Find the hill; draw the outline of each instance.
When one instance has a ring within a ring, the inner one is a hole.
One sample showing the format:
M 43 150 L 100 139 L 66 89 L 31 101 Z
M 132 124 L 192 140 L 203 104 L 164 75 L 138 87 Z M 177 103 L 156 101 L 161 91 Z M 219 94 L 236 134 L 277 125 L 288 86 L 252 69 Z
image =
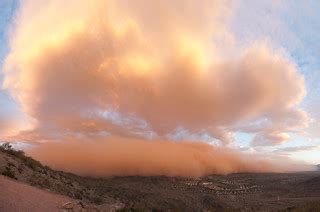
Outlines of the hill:
M 223 209 L 232 210 L 293 210 L 303 208 L 314 208 L 319 209 L 320 193 L 320 172 L 307 172 L 283 174 L 279 173 L 245 173 L 225 175 L 214 175 L 193 179 L 177 177 L 153 176 L 148 177 L 138 176 L 98 178 L 83 177 L 72 174 L 54 170 L 29 157 L 25 156 L 23 152 L 2 148 L 0 151 L 0 173 L 14 180 L 46 191 L 56 195 L 63 195 L 65 199 L 70 199 L 75 203 L 81 201 L 81 205 L 91 206 L 97 208 L 108 208 L 130 210 L 134 209 L 139 210 L 161 210 L 176 209 L 192 211 L 211 210 L 219 210 Z M 0 199 L 0 208 L 5 204 Z M 9 193 L 0 196 L 10 195 Z

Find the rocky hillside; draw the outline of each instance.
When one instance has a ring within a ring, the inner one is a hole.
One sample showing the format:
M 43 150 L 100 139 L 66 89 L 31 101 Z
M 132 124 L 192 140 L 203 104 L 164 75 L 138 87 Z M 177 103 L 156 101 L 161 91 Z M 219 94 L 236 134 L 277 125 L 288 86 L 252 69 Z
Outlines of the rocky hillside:
M 53 170 L 47 166 L 44 166 L 39 162 L 27 156 L 21 151 L 17 151 L 11 148 L 6 148 L 0 147 L 0 173 L 3 175 L 12 179 L 54 193 L 70 197 L 75 200 L 80 200 L 84 204 L 92 204 L 97 205 L 108 204 L 117 209 L 123 208 L 123 204 L 115 199 L 107 196 L 101 196 L 86 183 L 83 181 L 86 179 L 72 174 Z

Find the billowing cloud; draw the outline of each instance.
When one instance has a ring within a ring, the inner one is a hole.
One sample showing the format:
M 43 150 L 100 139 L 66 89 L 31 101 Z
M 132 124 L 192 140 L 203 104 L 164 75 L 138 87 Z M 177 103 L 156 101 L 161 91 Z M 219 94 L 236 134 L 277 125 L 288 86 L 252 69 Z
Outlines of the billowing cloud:
M 181 127 L 193 132 L 205 132 L 225 143 L 233 142 L 232 133 L 243 123 L 254 123 L 260 120 L 267 120 L 276 127 L 261 128 L 255 132 L 262 142 L 282 141 L 288 138 L 286 133 L 294 131 L 298 128 L 290 120 L 306 123 L 303 119 L 308 116 L 297 107 L 305 94 L 304 78 L 298 71 L 294 63 L 281 52 L 264 43 L 254 42 L 241 51 L 235 47 L 236 38 L 227 30 L 228 17 L 232 14 L 232 1 L 192 1 L 165 1 L 151 2 L 143 0 L 135 1 L 124 0 L 116 1 L 112 0 L 106 1 L 101 0 L 85 1 L 71 0 L 67 2 L 61 0 L 42 2 L 44 1 L 24 0 L 19 11 L 11 39 L 11 50 L 4 67 L 4 88 L 10 91 L 25 113 L 34 119 L 34 128 L 32 132 L 24 132 L 20 134 L 64 140 L 66 136 L 90 137 L 93 133 L 104 133 L 128 137 L 143 137 L 149 133 L 158 138 L 162 138 Z M 256 124 L 251 130 L 257 128 Z
M 306 112 L 300 109 L 288 109 L 284 111 L 279 110 L 274 113 L 267 119 L 259 123 L 259 125 L 252 128 L 251 126 L 247 127 L 247 132 L 257 132 L 256 136 L 252 142 L 253 145 L 258 146 L 267 146 L 280 144 L 285 142 L 290 139 L 289 133 L 302 133 L 302 130 L 306 128 L 312 120 L 311 120 Z

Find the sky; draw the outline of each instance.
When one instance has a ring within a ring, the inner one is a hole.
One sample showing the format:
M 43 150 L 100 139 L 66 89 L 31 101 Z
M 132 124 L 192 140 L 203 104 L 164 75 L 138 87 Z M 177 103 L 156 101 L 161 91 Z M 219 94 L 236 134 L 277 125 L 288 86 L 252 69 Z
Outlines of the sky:
M 237 154 L 256 155 L 263 159 L 291 160 L 314 164 L 320 164 L 320 59 L 320 38 L 318 34 L 320 27 L 320 1 L 240 0 L 230 0 L 218 2 L 207 0 L 197 3 L 193 1 L 160 1 L 154 4 L 139 0 L 134 3 L 126 0 L 116 1 L 95 0 L 90 3 L 73 1 L 63 4 L 61 0 L 37 1 L 1 0 L 0 5 L 0 78 L 2 86 L 0 90 L 0 138 L 4 141 L 17 142 L 18 145 L 52 143 L 56 142 L 67 143 L 72 138 L 89 140 L 96 145 L 102 139 L 118 140 L 138 139 L 137 143 L 162 141 L 182 144 L 181 148 L 189 154 L 195 154 L 183 142 L 201 142 L 217 148 L 229 149 Z M 59 156 L 51 154 L 51 159 L 43 158 L 48 149 L 45 145 L 33 152 L 42 160 L 62 167 L 61 161 L 54 160 Z M 205 166 L 203 174 L 216 169 L 224 173 L 230 169 Z M 233 163 L 233 159 L 228 158 L 224 163 Z M 256 170 L 255 166 L 249 165 L 248 170 Z M 145 150 L 146 146 L 141 143 L 141 149 L 135 151 Z M 128 173 L 117 169 L 115 173 Z M 166 172 L 172 174 L 172 167 Z M 180 158 L 189 158 L 187 154 Z M 164 144 L 160 149 L 167 149 Z

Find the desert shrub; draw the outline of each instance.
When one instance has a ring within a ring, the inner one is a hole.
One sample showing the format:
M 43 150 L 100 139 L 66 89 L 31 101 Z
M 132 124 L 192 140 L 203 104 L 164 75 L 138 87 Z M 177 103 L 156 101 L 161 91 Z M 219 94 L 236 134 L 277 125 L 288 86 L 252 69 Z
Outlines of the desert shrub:
M 6 168 L 1 174 L 5 176 L 9 177 L 13 179 L 16 179 L 17 181 L 17 179 L 13 171 L 8 167 L 6 167 Z
M 75 198 L 81 200 L 83 199 L 83 193 L 81 191 L 77 191 L 74 195 Z
M 18 158 L 23 161 L 25 165 L 34 170 L 38 167 L 42 168 L 46 168 L 47 170 L 47 167 L 45 167 L 38 161 L 33 159 L 33 158 L 26 156 L 24 152 L 20 150 L 17 150 L 13 149 L 11 144 L 9 143 L 5 143 L 1 145 L 0 148 L 1 151 Z
M 42 187 L 49 188 L 52 186 L 50 180 L 48 178 L 44 178 L 40 180 L 39 180 L 38 184 Z
M 25 165 L 34 170 L 38 167 L 43 168 L 42 164 L 38 161 L 37 161 L 30 157 L 23 155 L 24 156 L 19 159 L 22 159 L 25 164 Z
M 13 156 L 20 158 L 24 156 L 24 152 L 20 150 L 8 149 L 10 150 L 6 150 L 7 153 Z
M 1 144 L 0 149 L 3 151 L 12 150 L 13 149 L 11 144 L 8 142 Z
M 10 151 L 6 151 L 11 155 L 14 156 L 20 159 L 24 162 L 25 165 L 34 170 L 38 167 L 43 168 L 42 164 L 38 161 L 37 161 L 32 158 L 28 156 L 26 156 L 24 152 L 20 150 L 8 150 Z
M 9 162 L 6 164 L 10 167 L 16 167 L 16 165 L 14 163 L 10 162 Z
M 95 196 L 91 198 L 91 201 L 96 204 L 99 205 L 104 203 L 104 199 L 101 197 L 99 196 Z
M 21 174 L 23 172 L 23 168 L 20 166 L 18 169 L 19 173 Z
M 44 169 L 47 170 L 53 170 L 48 166 L 47 165 L 43 166 Z

